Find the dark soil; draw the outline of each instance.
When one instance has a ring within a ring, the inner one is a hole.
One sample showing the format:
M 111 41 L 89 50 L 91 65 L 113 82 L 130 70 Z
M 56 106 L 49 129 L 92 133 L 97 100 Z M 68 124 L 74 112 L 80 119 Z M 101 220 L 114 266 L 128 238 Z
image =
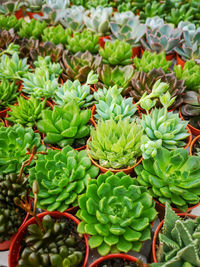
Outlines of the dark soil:
M 197 155 L 197 153 L 200 153 L 200 138 L 198 139 L 197 139 L 192 149 L 192 153 L 193 155 Z
M 137 263 L 128 261 L 126 260 L 124 261 L 123 259 L 119 258 L 113 258 L 115 259 L 111 259 L 101 262 L 103 263 L 98 264 L 98 267 L 136 267 L 138 266 Z

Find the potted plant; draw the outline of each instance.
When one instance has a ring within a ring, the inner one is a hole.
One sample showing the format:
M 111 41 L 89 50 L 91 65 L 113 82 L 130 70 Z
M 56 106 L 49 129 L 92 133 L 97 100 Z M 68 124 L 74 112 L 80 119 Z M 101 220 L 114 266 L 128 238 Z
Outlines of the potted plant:
M 18 32 L 18 34 L 21 38 L 25 38 L 30 39 L 28 38 L 37 39 L 35 40 L 40 39 L 43 32 L 47 25 L 45 21 L 40 22 L 40 21 L 32 19 L 31 20 L 30 22 L 23 21 L 20 28 Z
M 37 127 L 39 131 L 45 135 L 43 142 L 49 145 L 53 145 L 54 147 L 50 146 L 54 149 L 60 149 L 68 145 L 73 145 L 74 148 L 84 149 L 88 138 L 90 133 L 90 129 L 89 122 L 91 116 L 91 112 L 89 109 L 81 110 L 78 104 L 74 101 L 71 101 L 63 106 L 54 106 L 54 110 L 42 110 L 42 119 L 37 122 Z
M 33 201 L 37 201 L 37 207 L 47 211 L 58 211 L 63 212 L 67 210 L 72 207 L 78 207 L 78 196 L 86 191 L 87 186 L 88 182 L 91 178 L 94 178 L 98 175 L 99 169 L 91 164 L 91 162 L 87 155 L 87 152 L 83 150 L 79 152 L 74 150 L 69 146 L 67 146 L 61 150 L 63 151 L 53 150 L 48 150 L 48 153 L 45 155 L 38 155 L 35 166 L 30 169 L 28 178 L 31 188 L 35 180 L 39 183 L 40 190 L 36 200 Z M 51 171 L 49 171 L 50 165 L 51 167 Z M 31 194 L 32 198 L 33 196 L 32 192 Z
M 127 252 L 132 250 L 138 252 L 141 250 L 142 244 L 144 241 L 150 239 L 151 233 L 151 223 L 156 218 L 157 214 L 154 208 L 154 204 L 151 196 L 144 187 L 139 187 L 137 180 L 129 176 L 122 172 L 115 174 L 109 171 L 95 179 L 90 180 L 88 184 L 86 193 L 81 195 L 79 198 L 79 203 L 80 209 L 77 213 L 77 216 L 82 220 L 78 227 L 78 232 L 83 234 L 86 233 L 90 235 L 89 244 L 91 249 L 97 248 L 98 253 L 102 256 L 107 255 L 110 251 L 114 253 L 119 252 Z
M 145 5 L 143 9 L 141 10 L 140 11 L 139 16 L 140 14 L 140 19 L 143 23 L 148 17 L 153 17 L 158 16 L 162 18 L 163 17 L 165 13 L 166 3 L 162 3 L 155 1 L 151 2 L 153 3 L 147 2 L 149 3 L 145 2 L 144 6 Z M 169 5 L 168 3 L 167 7 Z M 137 1 L 138 3 L 138 0 Z
M 192 142 L 190 148 L 190 155 L 195 155 L 200 156 L 200 135 L 199 135 L 195 137 Z
M 179 107 L 179 114 L 180 118 L 184 119 L 189 120 L 189 122 L 188 126 L 191 130 L 194 135 L 199 135 L 200 133 L 200 89 L 199 92 L 189 91 L 186 92 L 183 97 L 183 103 L 181 107 Z
M 44 42 L 49 41 L 55 44 L 56 45 L 60 44 L 64 45 L 67 44 L 68 36 L 69 34 L 70 36 L 71 30 L 69 29 L 65 29 L 59 24 L 60 25 L 47 27 L 43 30 L 42 37 L 42 39 Z
M 18 19 L 23 18 L 23 15 L 22 8 L 21 8 L 23 4 L 19 0 L 17 1 L 11 1 L 5 2 L 4 0 L 4 3 L 0 6 L 1 8 L 1 13 L 2 13 L 8 16 L 10 15 L 14 15 L 14 13 L 17 18 Z
M 153 249 L 152 247 L 153 255 L 153 259 L 155 263 L 151 266 L 169 266 L 173 264 L 178 266 L 198 266 L 200 262 L 200 257 L 199 253 L 198 244 L 200 239 L 198 234 L 199 228 L 199 218 L 194 215 L 187 214 L 183 213 L 177 214 L 173 211 L 167 202 L 165 216 L 164 220 L 160 223 L 156 230 L 153 241 Z
M 152 157 L 148 159 L 143 159 L 142 164 L 143 165 L 139 165 L 134 169 L 138 176 L 137 180 L 140 184 L 146 187 L 150 193 L 154 198 L 157 204 L 157 208 L 160 213 L 160 217 L 163 218 L 166 201 L 167 202 L 172 205 L 173 209 L 177 212 L 183 211 L 187 213 L 191 211 L 195 206 L 199 205 L 199 198 L 200 194 L 199 189 L 199 181 L 197 178 L 200 172 L 199 165 L 200 161 L 200 157 L 194 156 L 189 156 L 187 151 L 182 148 L 178 148 L 174 150 L 170 151 L 167 149 L 162 147 L 157 150 L 157 154 Z
M 3 15 L 0 15 L 0 28 L 3 30 L 7 30 L 14 29 L 15 32 L 19 30 L 23 21 L 22 19 L 17 20 L 16 16 L 14 15 L 7 16 Z
M 40 16 L 43 16 L 43 12 L 41 10 L 43 5 L 45 1 L 41 0 L 26 0 L 24 4 L 24 5 L 26 9 L 26 14 L 30 17 L 28 18 L 33 19 L 36 14 Z

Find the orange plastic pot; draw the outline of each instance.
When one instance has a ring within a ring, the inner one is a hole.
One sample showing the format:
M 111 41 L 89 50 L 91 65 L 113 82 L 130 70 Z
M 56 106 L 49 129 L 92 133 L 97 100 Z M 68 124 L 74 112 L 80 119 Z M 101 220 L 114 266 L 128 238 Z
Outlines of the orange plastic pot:
M 155 263 L 159 262 L 157 260 L 156 251 L 156 247 L 158 243 L 158 235 L 163 225 L 164 221 L 163 219 L 158 226 L 156 230 L 153 238 L 152 247 L 153 262 Z M 178 216 L 183 217 L 189 217 L 193 219 L 195 219 L 197 216 L 189 214 L 183 213 L 178 213 Z
M 104 48 L 105 44 L 105 40 L 103 39 L 107 39 L 110 40 L 111 39 L 110 36 L 106 36 L 102 37 L 99 37 L 99 43 L 100 47 Z
M 132 58 L 137 57 L 141 56 L 140 55 L 141 47 L 140 46 L 138 47 L 132 47 Z
M 175 54 L 173 53 L 169 53 L 171 54 L 166 55 L 166 60 L 170 61 L 175 58 Z M 141 53 L 143 56 L 144 51 L 142 47 L 141 49 Z
M 23 13 L 22 9 L 19 9 L 19 10 L 15 12 L 15 15 L 18 20 L 21 18 L 23 18 Z
M 35 19 L 35 20 L 37 19 L 33 16 L 36 15 L 43 16 L 43 12 L 27 12 L 27 16 L 28 15 L 30 19 Z
M 90 265 L 88 266 L 91 267 L 99 267 L 99 264 L 104 262 L 104 261 L 112 259 L 117 258 L 123 259 L 124 261 L 126 260 L 132 262 L 138 262 L 139 260 L 137 258 L 127 254 L 109 254 L 109 255 L 102 257 L 99 258 Z
M 190 128 L 188 126 L 186 127 L 188 132 L 189 132 L 190 135 L 188 137 L 188 141 L 185 147 L 183 148 L 187 149 L 190 145 L 192 141 L 192 134 Z
M 195 137 L 192 142 L 190 148 L 190 154 L 192 157 L 193 153 L 193 148 L 197 140 L 200 139 L 200 135 L 199 135 Z
M 35 224 L 35 218 L 33 217 L 24 224 L 23 227 L 21 227 L 11 244 L 10 249 L 8 261 L 9 263 L 9 267 L 17 267 L 19 258 L 20 256 L 20 252 L 22 245 L 22 241 L 23 241 L 27 231 L 27 227 L 32 224 Z M 79 220 L 72 215 L 68 213 L 52 212 L 43 212 L 36 216 L 40 219 L 42 219 L 45 215 L 49 215 L 54 218 L 58 218 L 65 217 L 70 220 L 74 221 L 77 225 L 79 224 Z M 86 235 L 83 235 L 85 242 L 86 247 L 86 251 L 84 261 L 82 267 L 86 267 L 87 262 L 89 253 L 89 249 L 88 240 Z
M 94 165 L 99 168 L 102 173 L 107 173 L 105 172 L 110 171 L 114 173 L 115 174 L 119 172 L 124 172 L 125 174 L 129 174 L 133 171 L 135 167 L 139 165 L 142 161 L 143 159 L 142 157 L 138 160 L 136 164 L 130 167 L 122 169 L 119 169 L 105 168 L 101 166 L 94 160 L 93 159 L 89 154 L 88 151 L 89 153 L 89 148 L 87 144 L 86 147 L 86 148 L 88 156 L 93 164 Z M 91 136 L 88 140 L 89 141 L 91 140 Z
M 185 61 L 181 59 L 182 58 L 178 56 L 180 55 L 176 54 L 177 65 L 181 65 L 182 69 L 184 68 L 185 62 Z
M 193 135 L 197 136 L 200 135 L 200 130 L 196 128 L 189 124 L 188 125 L 188 126 L 190 129 Z M 182 120 L 184 120 L 184 118 L 181 112 L 181 105 L 179 108 L 179 115 Z

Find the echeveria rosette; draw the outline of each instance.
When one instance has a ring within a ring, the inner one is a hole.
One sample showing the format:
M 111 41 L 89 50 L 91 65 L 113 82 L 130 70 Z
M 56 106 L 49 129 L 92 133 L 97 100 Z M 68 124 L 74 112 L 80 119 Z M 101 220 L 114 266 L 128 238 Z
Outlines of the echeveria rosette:
M 19 171 L 20 169 L 22 164 L 25 160 L 29 159 L 30 155 L 26 155 L 26 149 L 30 147 L 30 151 L 35 144 L 37 148 L 37 151 L 44 151 L 45 147 L 41 145 L 41 141 L 40 134 L 38 133 L 34 133 L 34 131 L 30 128 L 25 128 L 22 126 L 18 124 L 15 125 L 7 128 L 3 127 L 0 127 L 0 141 L 1 145 L 0 150 L 0 173 L 20 172 Z
M 138 165 L 135 169 L 138 176 L 137 180 L 141 185 L 146 187 L 153 197 L 159 200 L 161 203 L 165 204 L 168 202 L 175 207 L 183 211 L 185 211 L 189 206 L 197 204 L 199 202 L 200 190 L 200 182 L 199 178 L 200 172 L 200 157 L 196 156 L 189 156 L 187 151 L 182 148 L 177 148 L 176 150 L 170 151 L 165 148 L 159 148 L 157 151 L 157 155 L 153 158 L 143 160 L 142 165 Z
M 59 145 L 57 146 L 63 147 L 67 145 L 71 145 L 75 143 L 81 145 L 81 146 L 85 145 L 85 138 L 89 137 L 90 131 L 90 126 L 88 125 L 91 115 L 91 111 L 88 109 L 81 111 L 78 104 L 74 100 L 61 107 L 55 105 L 53 110 L 42 110 L 42 119 L 37 123 L 37 127 L 39 131 L 45 134 L 44 142 L 47 144 Z
M 98 175 L 99 169 L 92 164 L 85 150 L 79 152 L 74 150 L 69 146 L 67 146 L 60 151 L 54 150 L 48 150 L 48 155 L 38 155 L 35 167 L 31 168 L 29 175 L 29 182 L 31 186 L 36 178 L 39 185 L 40 189 L 38 197 L 37 207 L 50 211 L 58 210 L 62 212 L 68 209 L 70 205 L 77 206 L 78 202 L 77 201 L 78 195 L 85 192 L 88 182 L 92 178 L 94 178 Z
M 154 207 L 154 203 L 151 196 L 143 186 L 139 186 L 137 180 L 121 172 L 120 172 L 115 175 L 109 171 L 95 179 L 90 180 L 87 187 L 86 193 L 80 196 L 78 201 L 80 209 L 77 213 L 77 216 L 82 220 L 78 227 L 78 233 L 86 233 L 90 235 L 89 244 L 92 249 L 97 248 L 99 254 L 103 256 L 111 252 L 117 251 L 126 253 L 131 250 L 138 252 L 141 250 L 142 242 L 150 238 L 151 234 L 151 223 L 156 217 L 157 213 Z

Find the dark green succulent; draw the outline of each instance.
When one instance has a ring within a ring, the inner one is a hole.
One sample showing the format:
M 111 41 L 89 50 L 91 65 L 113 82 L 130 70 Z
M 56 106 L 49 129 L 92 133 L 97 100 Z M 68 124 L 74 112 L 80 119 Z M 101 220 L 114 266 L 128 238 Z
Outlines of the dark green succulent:
M 41 36 L 43 32 L 47 25 L 45 21 L 40 22 L 40 21 L 33 19 L 29 22 L 23 21 L 21 26 L 18 32 L 18 35 L 22 38 L 27 38 L 40 39 Z
M 18 89 L 18 85 L 14 82 L 11 83 L 10 81 L 4 78 L 0 81 L 0 107 L 1 109 L 7 107 L 8 107 L 8 105 L 13 103 L 16 102 L 18 94 L 19 94 Z
M 60 151 L 56 150 L 48 150 L 48 155 L 38 155 L 38 158 L 36 162 L 36 166 L 31 169 L 29 173 L 29 180 L 31 187 L 35 179 L 36 179 L 39 185 L 40 189 L 38 197 L 37 207 L 50 211 L 56 210 L 62 212 L 66 210 L 71 206 L 78 206 L 78 197 L 80 194 L 85 192 L 88 182 L 92 178 L 94 178 L 98 175 L 99 169 L 92 164 L 87 154 L 86 150 L 80 151 L 81 152 L 76 151 L 69 146 L 67 146 Z

